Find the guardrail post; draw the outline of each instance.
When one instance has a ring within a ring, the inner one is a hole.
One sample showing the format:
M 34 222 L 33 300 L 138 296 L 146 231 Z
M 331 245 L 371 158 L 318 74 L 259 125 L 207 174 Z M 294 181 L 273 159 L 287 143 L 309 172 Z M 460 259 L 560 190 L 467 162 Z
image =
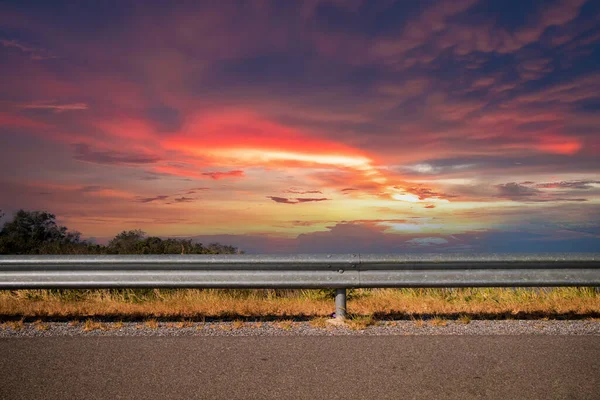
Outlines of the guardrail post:
M 336 289 L 335 302 L 336 307 L 335 314 L 337 320 L 344 320 L 346 317 L 346 306 L 347 300 L 346 291 L 345 287 Z

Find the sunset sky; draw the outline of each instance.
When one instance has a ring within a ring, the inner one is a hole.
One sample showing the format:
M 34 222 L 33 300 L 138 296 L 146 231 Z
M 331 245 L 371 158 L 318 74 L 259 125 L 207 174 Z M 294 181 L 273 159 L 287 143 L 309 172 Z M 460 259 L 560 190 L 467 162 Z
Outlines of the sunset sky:
M 0 3 L 0 208 L 9 216 L 19 208 L 51 211 L 65 225 L 101 243 L 125 229 L 142 229 L 152 235 L 189 237 L 235 245 L 250 253 L 411 252 L 599 251 L 600 240 L 600 1 L 473 1 L 310 0 L 302 1 L 33 1 L 21 0 Z

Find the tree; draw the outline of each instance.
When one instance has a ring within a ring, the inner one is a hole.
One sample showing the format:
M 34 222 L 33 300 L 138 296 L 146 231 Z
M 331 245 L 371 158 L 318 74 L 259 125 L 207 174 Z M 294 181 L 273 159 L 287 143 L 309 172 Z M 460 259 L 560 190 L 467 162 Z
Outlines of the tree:
M 205 253 L 212 254 L 235 254 L 239 253 L 238 249 L 236 247 L 228 245 L 223 245 L 219 243 L 210 243 L 206 249 Z
M 199 243 L 195 243 L 190 239 L 162 239 L 158 237 L 146 237 L 145 231 L 139 230 L 123 231 L 110 241 L 108 246 L 98 245 L 87 241 L 81 240 L 79 231 L 68 231 L 67 227 L 56 225 L 55 215 L 47 212 L 19 210 L 11 220 L 5 223 L 0 233 L 0 254 L 146 254 L 234 254 L 238 252 L 237 248 L 230 246 L 213 243 L 206 247 Z
M 109 242 L 108 247 L 108 251 L 113 254 L 137 254 L 141 252 L 141 243 L 144 239 L 146 235 L 144 231 L 138 229 L 134 230 L 124 231 L 119 234 Z
M 58 225 L 55 220 L 55 215 L 44 211 L 26 211 L 21 209 L 13 216 L 12 220 L 5 223 L 0 233 L 0 253 L 7 254 L 40 254 L 42 248 L 52 245 L 60 247 L 69 244 L 77 244 L 81 243 L 79 232 L 69 232 L 66 227 Z

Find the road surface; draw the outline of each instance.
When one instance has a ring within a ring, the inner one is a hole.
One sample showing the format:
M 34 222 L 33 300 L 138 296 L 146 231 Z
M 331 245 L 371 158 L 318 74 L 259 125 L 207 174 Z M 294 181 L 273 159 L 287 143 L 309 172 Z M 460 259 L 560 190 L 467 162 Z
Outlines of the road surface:
M 423 398 L 464 399 L 475 398 L 498 399 L 600 399 L 600 336 L 495 336 L 472 336 L 282 337 L 64 337 L 0 339 L 0 398 L 5 399 L 221 399 L 263 398 L 316 399 L 402 399 Z

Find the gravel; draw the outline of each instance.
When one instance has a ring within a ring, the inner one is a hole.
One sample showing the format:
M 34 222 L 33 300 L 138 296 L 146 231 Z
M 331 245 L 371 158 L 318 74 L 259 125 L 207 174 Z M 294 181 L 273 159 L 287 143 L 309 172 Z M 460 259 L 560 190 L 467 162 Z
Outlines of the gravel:
M 20 323 L 12 321 L 0 323 L 0 338 L 70 336 L 335 336 L 358 335 L 368 336 L 389 335 L 589 335 L 600 336 L 600 320 L 475 320 L 468 323 L 462 323 L 458 321 L 416 321 L 399 320 L 397 321 L 381 321 L 364 329 L 356 330 L 341 326 L 316 327 L 305 321 L 245 322 L 233 321 L 205 322 L 187 322 L 183 324 L 176 322 L 159 322 L 155 324 L 141 321 L 135 322 L 102 322 L 92 327 L 84 322 L 49 322 L 41 321 Z

